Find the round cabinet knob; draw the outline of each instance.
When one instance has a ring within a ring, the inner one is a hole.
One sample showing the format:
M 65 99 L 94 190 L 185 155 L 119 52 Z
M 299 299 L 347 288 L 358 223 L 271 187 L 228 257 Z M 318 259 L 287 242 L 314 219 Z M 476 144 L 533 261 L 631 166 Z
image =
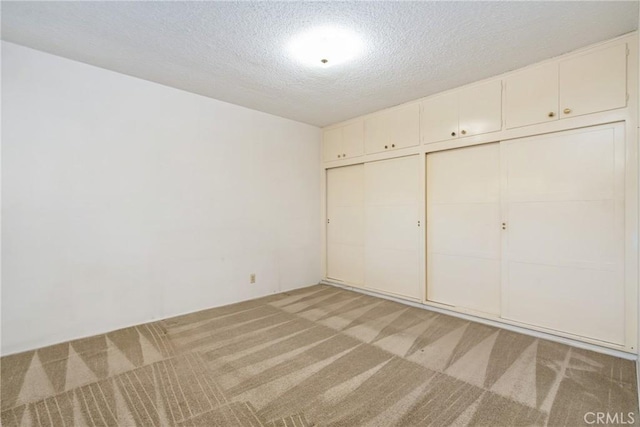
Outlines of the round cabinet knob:
M 392 148 L 395 148 L 395 144 L 392 144 Z
M 342 157 L 345 158 L 346 156 L 346 154 L 343 154 Z
M 339 158 L 341 158 L 341 155 L 339 154 L 336 156 Z
M 456 136 L 456 132 L 451 132 L 451 136 Z
M 563 110 L 564 114 L 569 114 L 573 111 L 569 108 L 566 108 Z
M 461 133 L 462 135 L 466 135 L 466 131 L 464 130 L 462 130 Z
M 385 145 L 384 148 L 387 149 L 388 147 L 389 146 Z
M 549 116 L 550 118 L 555 116 L 555 112 L 549 112 L 548 114 L 548 118 Z

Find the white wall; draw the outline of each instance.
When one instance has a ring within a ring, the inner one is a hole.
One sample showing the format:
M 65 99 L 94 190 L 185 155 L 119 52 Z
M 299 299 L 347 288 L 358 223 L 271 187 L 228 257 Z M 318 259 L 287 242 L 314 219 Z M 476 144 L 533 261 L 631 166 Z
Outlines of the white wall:
M 320 129 L 7 43 L 2 43 L 2 216 L 2 355 L 144 322 L 314 284 L 320 280 Z M 257 273 L 257 284 L 249 284 L 249 273 Z

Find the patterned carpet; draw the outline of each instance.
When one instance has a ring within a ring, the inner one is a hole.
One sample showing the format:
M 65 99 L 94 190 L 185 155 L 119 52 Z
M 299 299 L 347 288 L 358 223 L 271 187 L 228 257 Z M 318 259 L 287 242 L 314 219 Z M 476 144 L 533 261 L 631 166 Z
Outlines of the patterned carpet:
M 533 425 L 585 425 L 584 416 L 587 412 L 634 413 L 638 422 L 635 367 L 633 362 L 567 346 L 324 285 L 316 286 L 126 329 L 1 358 L 1 418 L 3 426 L 312 426 L 412 426 L 475 425 L 498 426 Z

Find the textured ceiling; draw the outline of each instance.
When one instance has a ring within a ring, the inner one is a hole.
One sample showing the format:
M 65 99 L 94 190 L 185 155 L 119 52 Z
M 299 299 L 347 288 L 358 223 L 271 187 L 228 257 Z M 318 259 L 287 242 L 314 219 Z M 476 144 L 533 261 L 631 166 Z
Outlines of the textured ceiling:
M 221 100 L 319 126 L 327 125 L 491 76 L 635 30 L 638 23 L 638 2 L 268 2 L 12 2 L 2 1 L 2 38 L 8 41 Z M 329 68 L 307 68 L 290 59 L 286 46 L 294 35 L 314 27 L 326 25 L 347 28 L 361 35 L 366 44 L 366 52 L 356 60 Z

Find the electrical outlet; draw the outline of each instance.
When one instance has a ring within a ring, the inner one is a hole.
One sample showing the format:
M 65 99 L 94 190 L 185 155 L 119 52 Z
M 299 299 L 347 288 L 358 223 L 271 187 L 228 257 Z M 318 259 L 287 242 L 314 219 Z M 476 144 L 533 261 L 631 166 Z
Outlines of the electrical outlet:
M 250 283 L 253 284 L 256 282 L 256 274 L 250 274 Z

